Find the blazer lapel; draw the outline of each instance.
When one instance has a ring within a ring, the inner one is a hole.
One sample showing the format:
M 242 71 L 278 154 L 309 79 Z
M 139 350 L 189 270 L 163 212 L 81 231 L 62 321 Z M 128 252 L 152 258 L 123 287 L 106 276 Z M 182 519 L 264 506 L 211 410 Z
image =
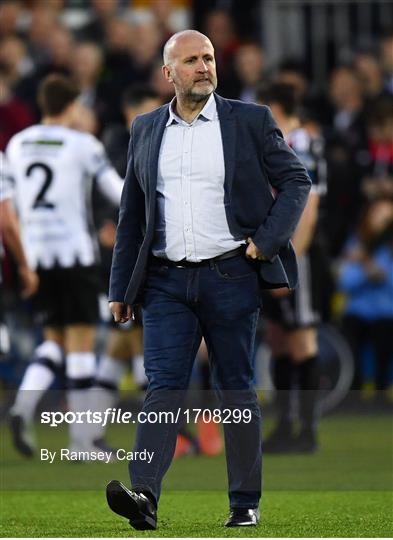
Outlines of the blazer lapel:
M 231 193 L 235 170 L 236 129 L 236 123 L 234 114 L 232 112 L 232 107 L 229 101 L 215 94 L 218 115 L 220 122 L 220 126 L 222 138 L 224 158 L 225 168 L 225 178 L 224 182 L 225 192 L 225 203 L 229 203 L 228 199 Z
M 168 105 L 159 114 L 155 119 L 153 123 L 149 149 L 149 156 L 148 161 L 149 165 L 148 188 L 149 206 L 150 210 L 154 210 L 155 194 L 157 183 L 158 165 L 159 153 L 165 127 L 168 117 Z

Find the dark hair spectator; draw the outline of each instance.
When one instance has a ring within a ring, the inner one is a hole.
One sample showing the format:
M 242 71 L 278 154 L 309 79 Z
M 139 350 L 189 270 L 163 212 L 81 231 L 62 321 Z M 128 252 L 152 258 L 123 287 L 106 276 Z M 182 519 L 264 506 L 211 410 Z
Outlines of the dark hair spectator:
M 276 103 L 280 105 L 285 115 L 291 116 L 299 113 L 300 99 L 295 87 L 291 84 L 283 82 L 275 82 L 267 86 L 261 86 L 257 93 L 258 101 L 266 104 L 270 106 L 271 104 Z
M 234 61 L 235 69 L 240 85 L 238 98 L 243 101 L 250 102 L 256 102 L 256 91 L 258 86 L 262 83 L 264 75 L 265 63 L 264 51 L 258 42 L 250 42 L 242 43 L 238 48 L 235 54 Z
M 122 95 L 121 101 L 121 105 L 123 121 L 109 125 L 103 132 L 101 137 L 109 158 L 114 165 L 120 176 L 125 176 L 127 161 L 127 153 L 129 138 L 129 133 L 131 125 L 136 116 L 152 110 L 158 107 L 162 103 L 158 94 L 152 89 L 144 84 L 139 83 L 135 83 L 126 88 Z
M 11 137 L 34 122 L 34 115 L 30 108 L 13 93 L 12 86 L 10 83 L 8 70 L 3 67 L 0 67 L 0 150 L 3 151 Z
M 380 96 L 384 93 L 384 86 L 382 66 L 380 64 L 376 55 L 368 51 L 360 51 L 355 55 L 354 64 L 355 69 L 362 88 L 363 95 L 368 101 L 372 101 Z
M 0 4 L 0 38 L 8 36 L 18 32 L 18 23 L 20 19 L 22 12 L 22 8 L 23 6 L 21 0 L 3 0 Z
M 385 31 L 382 37 L 380 44 L 380 58 L 381 64 L 384 74 L 384 87 L 387 92 L 393 95 L 393 27 L 389 28 L 391 29 Z
M 219 72 L 218 87 L 218 92 L 228 97 L 238 97 L 239 85 L 234 76 L 234 57 L 236 52 L 240 45 L 240 41 L 235 28 L 234 22 L 229 12 L 222 9 L 216 9 L 209 12 L 206 18 L 204 31 L 209 37 L 215 50 L 215 55 L 218 74 Z
M 368 116 L 368 141 L 369 161 L 362 186 L 364 192 L 367 197 L 372 198 L 383 196 L 388 196 L 393 197 L 393 96 L 386 95 L 375 101 L 372 108 L 370 108 Z

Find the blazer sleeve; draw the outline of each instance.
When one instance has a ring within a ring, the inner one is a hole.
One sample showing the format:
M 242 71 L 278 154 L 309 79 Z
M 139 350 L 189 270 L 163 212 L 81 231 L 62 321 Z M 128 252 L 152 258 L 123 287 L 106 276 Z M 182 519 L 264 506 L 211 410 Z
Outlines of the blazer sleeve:
M 109 301 L 116 301 L 123 302 L 128 285 L 134 269 L 143 237 L 142 230 L 145 212 L 144 194 L 141 189 L 134 170 L 134 141 L 135 137 L 134 130 L 135 121 L 131 129 L 127 160 L 127 169 L 120 203 L 118 224 L 116 234 L 116 241 L 114 247 L 110 277 L 109 296 Z
M 263 129 L 262 152 L 263 166 L 269 181 L 276 191 L 276 198 L 266 219 L 257 230 L 253 238 L 254 243 L 268 259 L 273 260 L 281 248 L 288 245 L 290 239 L 293 235 L 306 203 L 311 186 L 311 181 L 305 168 L 291 149 L 286 143 L 281 132 L 278 128 L 268 107 L 266 107 Z

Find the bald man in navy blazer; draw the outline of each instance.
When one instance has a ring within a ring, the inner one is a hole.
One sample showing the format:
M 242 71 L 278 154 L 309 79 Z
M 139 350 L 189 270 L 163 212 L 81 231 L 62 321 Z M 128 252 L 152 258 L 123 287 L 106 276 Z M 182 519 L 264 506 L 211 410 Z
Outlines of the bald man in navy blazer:
M 203 336 L 208 348 L 213 380 L 221 408 L 241 411 L 243 422 L 224 423 L 230 514 L 225 526 L 256 526 L 260 520 L 259 503 L 261 492 L 261 416 L 254 388 L 253 352 L 261 288 L 295 287 L 297 282 L 296 258 L 290 242 L 308 197 L 311 182 L 304 167 L 286 143 L 267 107 L 222 98 L 214 92 L 217 84 L 213 45 L 207 37 L 191 29 L 171 36 L 164 48 L 163 76 L 175 87 L 175 96 L 171 103 L 136 118 L 132 126 L 128 155 L 128 165 L 122 197 L 110 282 L 110 307 L 116 322 L 126 322 L 132 317 L 134 305 L 141 304 L 143 313 L 145 369 L 149 384 L 143 408 L 144 413 L 165 411 L 173 413 L 173 422 L 138 424 L 135 451 L 147 450 L 155 453 L 151 463 L 130 461 L 131 491 L 118 481 L 109 482 L 106 497 L 112 510 L 126 518 L 136 530 L 155 529 L 162 479 L 173 458 L 178 426 L 196 352 Z

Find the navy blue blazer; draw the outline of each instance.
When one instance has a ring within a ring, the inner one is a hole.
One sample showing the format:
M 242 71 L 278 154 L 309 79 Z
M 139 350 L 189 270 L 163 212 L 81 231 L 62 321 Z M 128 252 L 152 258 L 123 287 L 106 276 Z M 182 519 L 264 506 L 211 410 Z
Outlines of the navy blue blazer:
M 260 286 L 268 288 L 286 287 L 295 288 L 297 281 L 297 270 L 296 259 L 290 240 L 306 203 L 311 183 L 305 168 L 285 142 L 274 120 L 268 107 L 225 99 L 215 94 L 217 109 L 221 130 L 225 163 L 224 202 L 229 228 L 235 239 L 245 239 L 249 236 L 269 261 L 260 263 Z M 155 228 L 156 189 L 159 151 L 168 116 L 169 105 L 167 104 L 151 112 L 138 116 L 132 126 L 128 152 L 128 164 L 120 207 L 118 224 L 111 271 L 109 301 L 123 301 L 131 305 L 138 303 L 138 294 L 142 289 Z

